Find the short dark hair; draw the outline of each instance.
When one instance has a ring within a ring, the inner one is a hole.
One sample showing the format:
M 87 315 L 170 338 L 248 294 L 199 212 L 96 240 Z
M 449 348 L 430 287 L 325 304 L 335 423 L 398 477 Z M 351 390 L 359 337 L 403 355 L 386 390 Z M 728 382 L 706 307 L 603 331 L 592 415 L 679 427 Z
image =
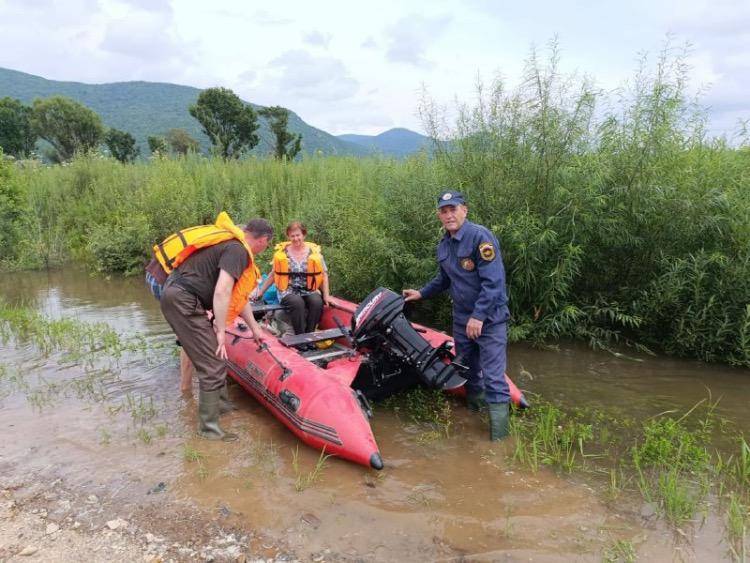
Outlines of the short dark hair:
M 290 232 L 296 229 L 299 229 L 303 235 L 307 236 L 307 229 L 303 222 L 297 221 L 293 221 L 288 224 L 286 229 L 286 233 L 288 236 Z
M 254 218 L 247 222 L 248 223 L 244 226 L 244 230 L 249 233 L 253 238 L 257 239 L 266 236 L 270 240 L 273 238 L 274 230 L 271 224 L 267 220 L 260 218 Z

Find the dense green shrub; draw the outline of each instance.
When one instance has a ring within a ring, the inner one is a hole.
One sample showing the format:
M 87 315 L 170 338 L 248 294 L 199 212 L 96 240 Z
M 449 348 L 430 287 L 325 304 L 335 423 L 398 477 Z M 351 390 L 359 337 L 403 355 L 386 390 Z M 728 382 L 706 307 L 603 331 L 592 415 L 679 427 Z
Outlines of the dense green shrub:
M 40 263 L 32 245 L 34 220 L 30 212 L 27 188 L 27 184 L 15 171 L 10 161 L 6 160 L 0 148 L 0 266 L 7 269 L 30 267 L 38 267 Z
M 87 248 L 94 260 L 94 266 L 97 271 L 104 273 L 116 272 L 130 275 L 142 273 L 144 264 L 147 260 L 147 255 L 144 251 L 150 241 L 148 239 L 148 225 L 146 217 L 140 215 L 122 218 L 114 224 L 101 224 L 93 227 L 88 236 Z

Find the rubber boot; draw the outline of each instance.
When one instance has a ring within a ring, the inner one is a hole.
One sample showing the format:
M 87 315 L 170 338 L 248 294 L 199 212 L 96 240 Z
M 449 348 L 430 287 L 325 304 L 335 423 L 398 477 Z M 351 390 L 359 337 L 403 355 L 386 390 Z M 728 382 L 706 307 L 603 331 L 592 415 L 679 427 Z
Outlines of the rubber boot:
M 491 441 L 499 441 L 509 435 L 509 403 L 492 403 L 488 405 L 489 420 L 490 438 Z
M 212 391 L 206 391 L 200 390 L 199 395 L 199 405 L 198 409 L 199 423 L 198 435 L 206 439 L 212 440 L 231 441 L 237 440 L 238 436 L 236 434 L 224 432 L 219 424 L 220 402 L 221 389 L 217 389 Z
M 485 395 L 483 389 L 478 391 L 467 391 L 466 399 L 467 405 L 468 410 L 476 413 L 486 411 L 487 407 L 487 403 L 485 401 Z
M 224 383 L 220 390 L 220 414 L 225 414 L 237 410 L 237 408 L 234 404 L 229 398 L 228 389 L 226 379 Z

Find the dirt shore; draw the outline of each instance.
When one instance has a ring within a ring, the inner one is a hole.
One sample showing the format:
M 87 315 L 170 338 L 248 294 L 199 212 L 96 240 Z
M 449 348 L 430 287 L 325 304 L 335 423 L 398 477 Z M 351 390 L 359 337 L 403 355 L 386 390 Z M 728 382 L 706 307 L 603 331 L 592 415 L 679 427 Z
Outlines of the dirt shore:
M 134 503 L 91 494 L 84 497 L 67 486 L 61 478 L 50 482 L 28 481 L 4 477 L 0 481 L 0 563 L 21 561 L 164 562 L 179 561 L 256 562 L 297 561 L 296 557 L 277 543 L 233 524 L 230 511 L 219 509 L 215 515 L 199 509 L 190 503 L 172 498 L 165 486 L 153 491 L 154 500 Z M 317 561 L 326 560 L 322 555 Z

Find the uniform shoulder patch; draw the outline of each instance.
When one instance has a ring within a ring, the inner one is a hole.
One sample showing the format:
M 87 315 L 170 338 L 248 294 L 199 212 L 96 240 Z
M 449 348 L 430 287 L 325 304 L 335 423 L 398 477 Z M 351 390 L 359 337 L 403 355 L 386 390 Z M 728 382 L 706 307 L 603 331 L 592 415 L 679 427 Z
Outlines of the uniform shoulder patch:
M 478 248 L 479 254 L 483 260 L 488 261 L 488 262 L 494 260 L 496 253 L 494 246 L 492 242 L 482 242 Z

